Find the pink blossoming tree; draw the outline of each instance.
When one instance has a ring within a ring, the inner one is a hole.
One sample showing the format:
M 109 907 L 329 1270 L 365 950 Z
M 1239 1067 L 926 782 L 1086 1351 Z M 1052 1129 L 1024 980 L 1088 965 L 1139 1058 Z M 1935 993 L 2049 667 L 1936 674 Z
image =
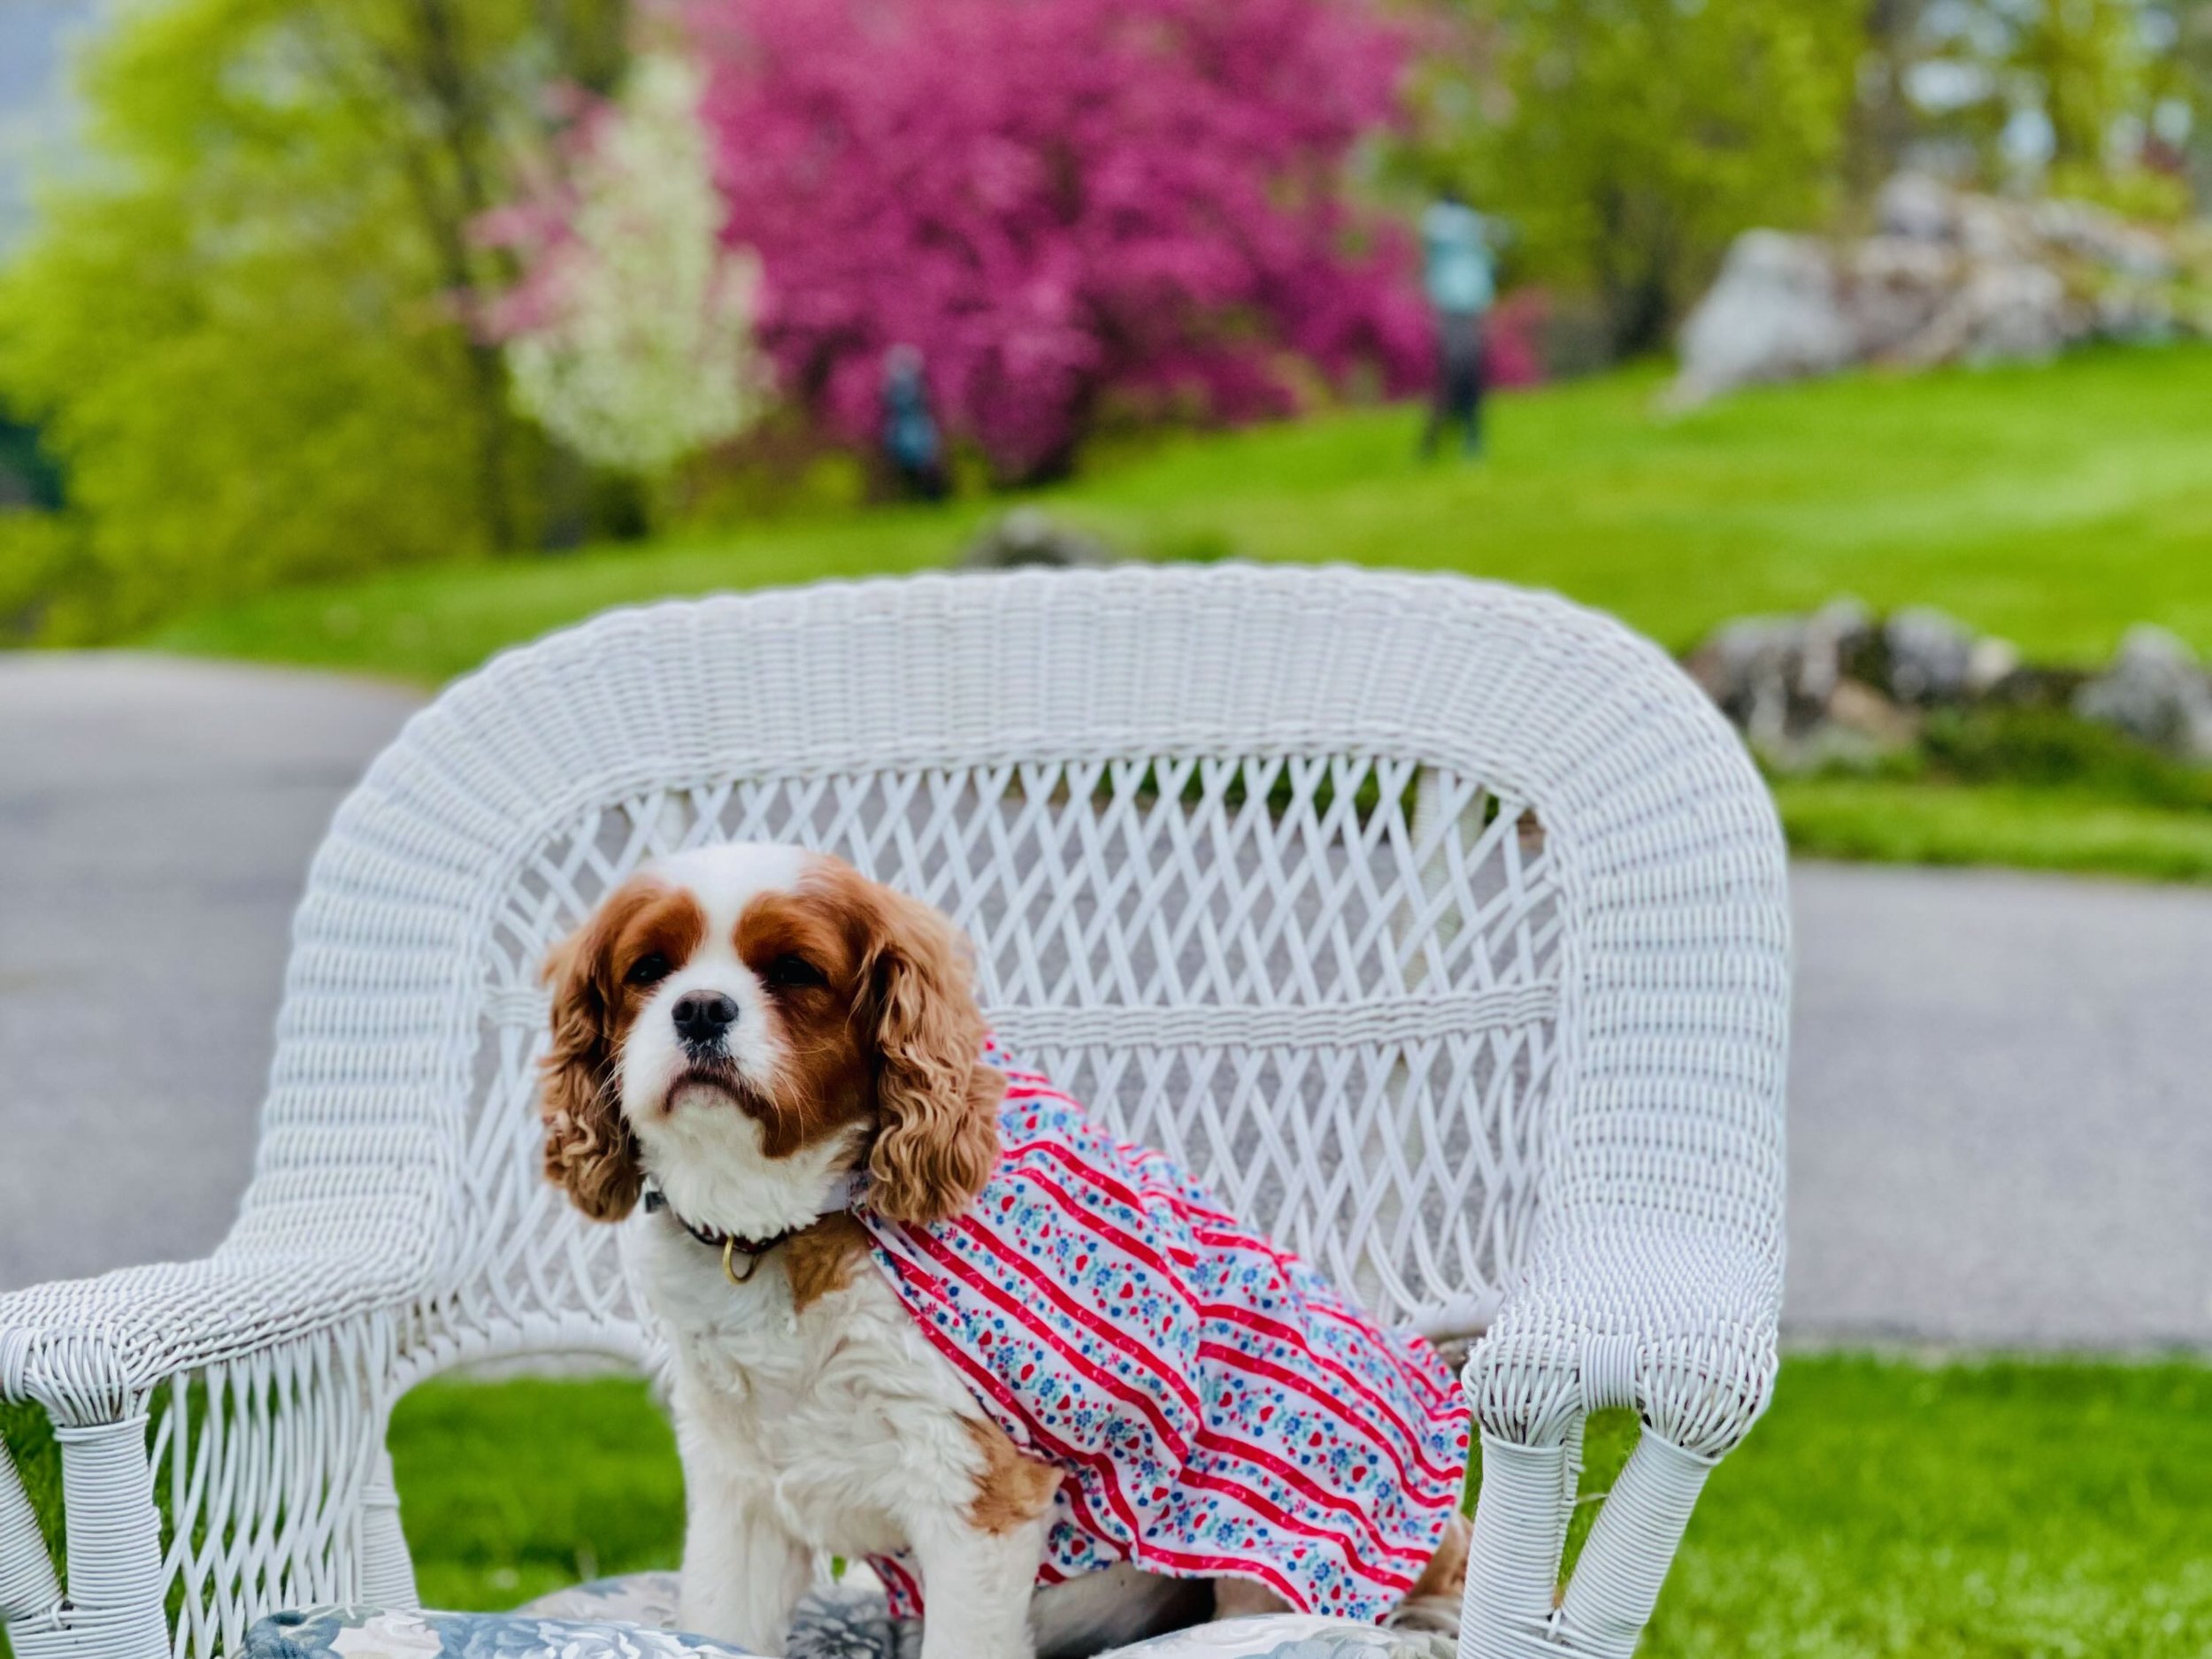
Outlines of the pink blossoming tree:
M 1002 479 L 1033 480 L 1061 471 L 1102 410 L 1121 403 L 1235 420 L 1287 409 L 1300 383 L 1369 365 L 1394 387 L 1419 378 L 1428 336 L 1401 234 L 1358 212 L 1344 193 L 1346 165 L 1359 139 L 1394 119 L 1406 43 L 1359 0 L 698 0 L 685 12 L 709 74 L 702 108 L 731 246 L 753 250 L 764 276 L 755 325 L 782 388 L 850 440 L 866 442 L 878 428 L 884 353 L 898 342 L 919 349 L 940 417 L 954 434 L 979 442 Z

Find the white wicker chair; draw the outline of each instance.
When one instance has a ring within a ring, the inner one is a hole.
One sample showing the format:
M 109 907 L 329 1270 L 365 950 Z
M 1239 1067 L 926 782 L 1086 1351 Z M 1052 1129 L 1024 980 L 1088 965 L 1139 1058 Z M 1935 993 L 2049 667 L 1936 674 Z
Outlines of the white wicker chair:
M 418 715 L 338 813 L 298 914 L 257 1171 L 234 1229 L 211 1257 L 0 1297 L 0 1398 L 39 1402 L 57 1424 L 65 1470 L 69 1599 L 64 1601 L 14 1468 L 0 1455 L 0 1609 L 20 1659 L 138 1659 L 234 1651 L 246 1622 L 274 1606 L 415 1598 L 382 1431 L 405 1388 L 462 1361 L 557 1349 L 652 1359 L 607 1231 L 583 1226 L 539 1179 L 531 1064 L 544 1011 L 534 972 L 543 948 L 642 856 L 697 840 L 765 836 L 823 845 L 950 910 L 975 938 L 999 1030 L 1096 1107 L 1205 1171 L 1233 1204 L 1393 1315 L 1444 1338 L 1483 1333 L 1466 1370 L 1484 1459 L 1463 1655 L 1627 1655 L 1638 1640 L 1709 1466 L 1741 1439 L 1769 1398 L 1781 1279 L 1782 1103 L 1788 976 L 1784 856 L 1768 799 L 1734 736 L 1662 653 L 1607 619 L 1548 597 L 1449 578 L 1228 567 L 910 580 L 730 597 L 617 613 L 501 657 Z M 1585 1413 L 1633 1405 L 1647 1427 L 1555 1608 Z M 166 1464 L 167 1514 L 157 1513 L 151 1469 Z

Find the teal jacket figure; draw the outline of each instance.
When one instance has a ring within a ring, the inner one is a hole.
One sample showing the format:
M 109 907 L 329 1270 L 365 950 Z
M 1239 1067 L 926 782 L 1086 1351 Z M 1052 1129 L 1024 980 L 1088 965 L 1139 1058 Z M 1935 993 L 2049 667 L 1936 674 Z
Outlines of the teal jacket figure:
M 888 349 L 884 362 L 882 448 L 885 458 L 905 495 L 930 501 L 943 499 L 949 488 L 941 433 L 931 403 L 919 349 L 902 343 Z
M 1482 447 L 1481 409 L 1485 382 L 1483 320 L 1495 296 L 1495 273 L 1492 222 L 1448 189 L 1428 207 L 1421 221 L 1425 292 L 1436 318 L 1438 364 L 1431 412 L 1420 443 L 1423 456 L 1432 457 L 1451 425 L 1460 426 L 1463 453 L 1479 455 Z

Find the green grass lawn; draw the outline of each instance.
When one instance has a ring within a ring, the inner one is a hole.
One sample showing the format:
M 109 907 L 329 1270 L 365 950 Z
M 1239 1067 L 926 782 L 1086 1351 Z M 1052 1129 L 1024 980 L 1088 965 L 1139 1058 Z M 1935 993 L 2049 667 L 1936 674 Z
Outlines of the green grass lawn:
M 1643 1652 L 1682 1659 L 2201 1659 L 2212 1644 L 2212 1371 L 2197 1365 L 2005 1362 L 1933 1367 L 1850 1356 L 1802 1356 L 1786 1362 L 1772 1412 L 1710 1482 Z M 635 1383 L 436 1384 L 416 1391 L 398 1411 L 390 1438 L 422 1594 L 434 1606 L 500 1609 L 581 1576 L 673 1564 L 680 1534 L 680 1476 L 669 1432 Z M 1624 1454 L 1632 1426 L 1616 1413 L 1594 1425 L 1586 1490 L 1601 1490 Z M 50 1502 L 49 1457 L 27 1459 L 33 1487 Z M 19 1413 L 10 1439 L 29 1440 Z
M 1458 570 L 1555 589 L 1612 611 L 1678 650 L 1727 617 L 1812 605 L 1847 591 L 1878 607 L 1930 603 L 2015 640 L 2033 661 L 2101 662 L 2130 623 L 2155 620 L 2212 651 L 2212 348 L 2093 351 L 2045 367 L 1852 379 L 1749 393 L 1687 415 L 1660 412 L 1656 373 L 1630 372 L 1500 400 L 1486 464 L 1421 465 L 1411 456 L 1417 416 L 1405 408 L 1352 412 L 1232 434 L 1182 437 L 1098 459 L 1085 478 L 1038 499 L 1139 557 L 1332 561 Z M 165 649 L 343 667 L 435 684 L 500 649 L 613 605 L 676 595 L 929 567 L 945 563 L 998 504 L 966 503 L 794 519 L 579 555 L 414 571 L 336 587 L 281 592 L 171 623 L 147 641 Z M 1784 811 L 1800 847 L 1840 856 L 2009 863 L 2201 879 L 2212 867 L 2212 814 L 2081 790 L 2078 801 L 1967 786 L 1939 793 L 1899 783 L 1830 778 L 1783 791 Z
M 1800 854 L 1847 860 L 1955 865 L 1996 865 L 2173 881 L 2212 882 L 2212 810 L 2182 810 L 2071 790 L 1846 777 L 1782 778 L 1773 790 L 1790 844 Z
M 1613 611 L 1678 649 L 1720 619 L 1747 612 L 1809 606 L 1845 591 L 1877 606 L 1930 603 L 2014 639 L 2035 659 L 2099 661 L 2131 621 L 2156 619 L 2212 650 L 2212 348 L 2086 353 L 2047 367 L 1946 373 L 1909 380 L 1863 377 L 1747 394 L 1686 416 L 1659 413 L 1655 373 L 1629 372 L 1500 400 L 1486 464 L 1419 465 L 1410 454 L 1417 416 L 1405 408 L 1356 412 L 1232 434 L 1184 437 L 1098 462 L 1085 479 L 1038 498 L 1140 555 L 1324 561 L 1454 569 L 1552 588 Z M 533 561 L 438 568 L 331 588 L 284 592 L 171 624 L 152 642 L 177 649 L 354 667 L 434 683 L 473 665 L 495 649 L 608 606 L 672 595 L 925 567 L 948 560 L 990 507 L 971 503 L 763 524 L 710 535 Z
M 1790 777 L 1778 780 L 1774 790 L 1792 842 L 1801 850 L 1836 856 L 1932 864 L 1999 863 L 2027 867 L 2099 870 L 2164 879 L 2212 880 L 2212 769 L 2163 757 L 2106 729 L 2050 709 L 1986 707 L 1931 717 L 1914 751 L 1880 760 L 1867 772 Z

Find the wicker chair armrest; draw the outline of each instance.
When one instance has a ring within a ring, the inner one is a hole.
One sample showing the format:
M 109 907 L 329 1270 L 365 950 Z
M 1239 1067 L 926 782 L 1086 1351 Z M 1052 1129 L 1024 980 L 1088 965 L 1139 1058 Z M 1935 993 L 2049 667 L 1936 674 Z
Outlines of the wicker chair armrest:
M 66 1601 L 20 1477 L 0 1455 L 0 1619 L 20 1655 L 97 1654 L 146 1659 L 180 1650 L 164 1597 L 181 1584 L 194 1651 L 235 1651 L 249 1609 L 222 1584 L 234 1540 L 230 1494 L 243 1489 L 257 1569 L 271 1584 L 303 1582 L 324 1563 L 328 1533 L 341 1531 L 364 1548 L 380 1591 L 411 1592 L 380 1440 L 407 1289 L 336 1247 L 273 1252 L 224 1247 L 205 1259 L 118 1271 L 97 1278 L 48 1284 L 0 1297 L 0 1400 L 32 1400 L 47 1409 L 59 1445 L 68 1568 Z M 157 1466 L 177 1476 L 158 1508 Z M 289 1503 L 289 1524 L 270 1531 L 276 1505 Z
M 154 1389 L 172 1377 L 269 1352 L 292 1343 L 391 1315 L 411 1300 L 413 1288 L 334 1242 L 329 1248 L 265 1253 L 219 1248 L 206 1259 L 127 1268 L 89 1279 L 49 1283 L 0 1296 L 0 1400 L 30 1400 L 46 1407 L 58 1425 L 111 1423 L 137 1415 Z
M 1555 1441 L 1590 1410 L 1632 1408 L 1662 1440 L 1701 1459 L 1717 1459 L 1740 1444 L 1769 1402 L 1778 1363 L 1778 1253 L 1735 1230 L 1686 1221 L 1670 1226 L 1640 1216 L 1582 1223 L 1569 1244 L 1554 1234 L 1535 1251 L 1528 1271 L 1470 1355 L 1464 1375 L 1476 1417 L 1485 1434 L 1519 1445 Z
M 1469 1358 L 1463 1377 L 1481 1432 L 1482 1490 L 1475 1522 L 1460 1652 L 1472 1659 L 1539 1659 L 1564 1653 L 1596 1659 L 1632 1659 L 1709 1468 L 1742 1440 L 1770 1399 L 1776 1367 L 1780 1250 L 1758 1234 L 1692 1214 L 1671 1217 L 1644 1210 L 1581 1213 L 1548 1229 L 1524 1277 Z M 1604 1504 L 1571 1580 L 1559 1586 L 1563 1546 L 1577 1502 L 1584 1419 L 1592 1409 L 1632 1407 L 1646 1425 Z

